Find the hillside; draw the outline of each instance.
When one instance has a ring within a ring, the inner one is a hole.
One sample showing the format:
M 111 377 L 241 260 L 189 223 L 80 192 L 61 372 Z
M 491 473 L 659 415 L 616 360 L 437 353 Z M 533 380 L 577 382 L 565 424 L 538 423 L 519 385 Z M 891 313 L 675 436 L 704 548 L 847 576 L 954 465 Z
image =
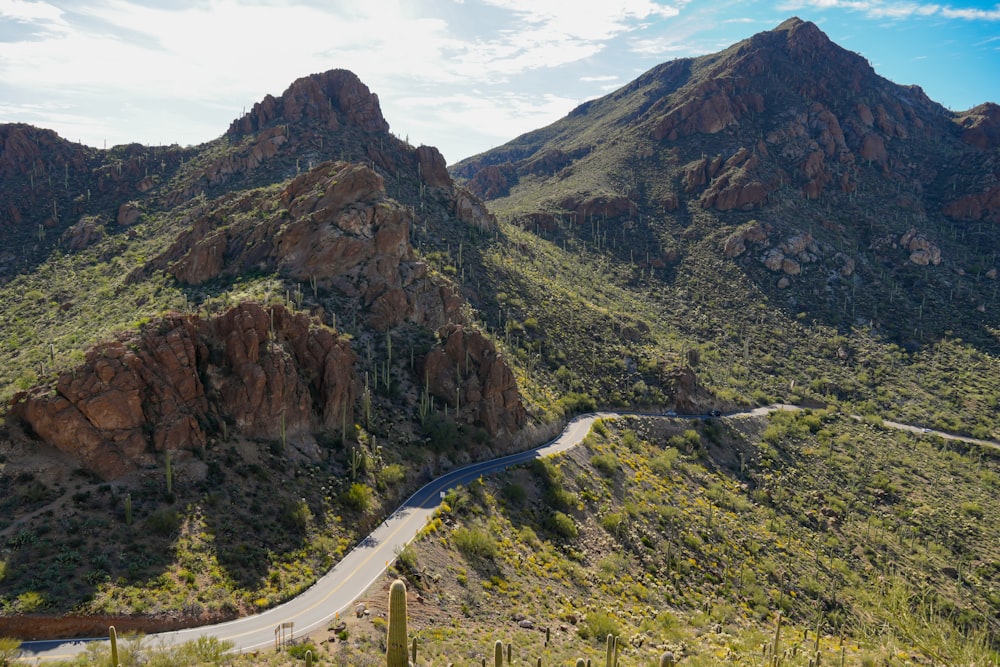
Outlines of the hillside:
M 0 259 L 0 396 L 6 404 L 0 436 L 0 621 L 53 629 L 72 611 L 71 632 L 95 632 L 110 621 L 149 629 L 250 613 L 295 595 L 418 483 L 461 463 L 540 443 L 573 413 L 609 406 L 697 415 L 778 401 L 831 409 L 770 426 L 703 419 L 692 428 L 624 427 L 573 460 L 565 494 L 546 495 L 545 470 L 516 472 L 523 492 L 465 490 L 441 520 L 487 533 L 523 556 L 542 548 L 565 597 L 599 593 L 623 631 L 665 634 L 635 621 L 653 606 L 675 609 L 694 632 L 712 621 L 753 637 L 779 607 L 803 628 L 822 610 L 830 631 L 872 640 L 894 594 L 947 588 L 910 620 L 996 648 L 995 601 L 994 464 L 931 441 L 873 429 L 882 418 L 995 440 L 1000 436 L 996 235 L 999 114 L 993 104 L 958 114 L 878 76 L 864 59 L 832 43 L 815 25 L 792 19 L 714 55 L 665 63 L 608 96 L 582 105 L 562 120 L 448 168 L 438 150 L 394 137 L 373 93 L 349 71 L 335 70 L 298 79 L 278 97 L 267 96 L 214 141 L 199 146 L 90 149 L 22 124 L 0 127 L 3 250 Z M 469 615 L 489 625 L 493 594 L 533 600 L 538 614 L 554 612 L 500 550 L 467 577 Z M 732 563 L 754 552 L 754 531 L 766 536 L 766 552 L 734 589 Z M 889 639 L 936 661 L 911 627 L 890 624 Z M 440 547 L 424 539 L 415 557 L 447 562 L 459 538 L 449 532 Z M 624 588 L 615 582 L 639 566 L 650 574 Z M 868 544 L 879 527 L 882 552 Z M 454 599 L 441 606 L 456 619 Z
M 985 435 L 996 431 L 998 292 L 996 215 L 997 112 L 994 104 L 955 114 L 928 99 L 917 87 L 897 85 L 878 76 L 863 58 L 832 43 L 815 25 L 792 18 L 772 31 L 761 33 L 716 54 L 662 64 L 610 95 L 583 104 L 560 121 L 452 166 L 452 173 L 488 201 L 505 232 L 520 239 L 495 266 L 506 288 L 495 306 L 512 319 L 537 321 L 538 338 L 567 332 L 563 309 L 534 308 L 545 292 L 558 294 L 564 284 L 584 299 L 653 331 L 659 348 L 699 349 L 704 366 L 698 373 L 723 398 L 794 397 L 868 404 L 887 416 Z M 571 370 L 578 371 L 591 351 L 579 340 Z

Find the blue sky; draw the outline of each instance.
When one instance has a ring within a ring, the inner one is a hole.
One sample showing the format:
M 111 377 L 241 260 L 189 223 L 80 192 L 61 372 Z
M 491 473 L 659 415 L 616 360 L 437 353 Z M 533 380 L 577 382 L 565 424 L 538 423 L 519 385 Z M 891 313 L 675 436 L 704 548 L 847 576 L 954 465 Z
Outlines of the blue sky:
M 558 119 L 582 101 L 607 94 L 662 61 L 714 52 L 794 16 L 815 22 L 835 43 L 866 56 L 879 74 L 898 83 L 921 85 L 931 98 L 957 111 L 1000 98 L 1000 4 L 955 0 L 955 4 L 911 0 L 465 0 L 0 0 L 0 122 L 22 122 L 53 129 L 66 138 L 99 147 L 129 142 L 197 144 L 221 136 L 233 119 L 268 93 L 278 95 L 297 77 L 334 68 L 352 69 L 378 96 L 392 131 L 412 142 L 438 146 L 451 163 Z

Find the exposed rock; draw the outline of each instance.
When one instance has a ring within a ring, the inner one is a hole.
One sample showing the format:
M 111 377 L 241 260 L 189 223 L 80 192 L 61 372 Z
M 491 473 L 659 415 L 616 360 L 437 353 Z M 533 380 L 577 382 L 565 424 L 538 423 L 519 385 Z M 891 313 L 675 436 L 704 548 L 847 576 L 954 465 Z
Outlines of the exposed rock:
M 514 432 L 525 423 L 526 413 L 521 401 L 513 373 L 490 341 L 477 330 L 458 325 L 447 325 L 438 332 L 440 343 L 429 352 L 424 361 L 423 373 L 430 393 L 456 408 L 463 418 L 486 429 L 491 435 Z
M 909 260 L 915 264 L 925 266 L 929 264 L 935 265 L 939 265 L 941 261 L 941 253 L 940 248 L 928 240 L 922 233 L 918 232 L 915 228 L 910 228 L 899 240 L 899 245 L 904 249 L 910 252 Z
M 837 253 L 834 258 L 834 259 L 840 263 L 839 275 L 844 278 L 850 277 L 854 274 L 856 263 L 854 259 L 842 253 Z
M 427 185 L 434 187 L 448 187 L 452 185 L 452 179 L 447 170 L 447 165 L 445 159 L 435 147 L 427 146 L 421 146 L 416 149 L 415 155 L 420 176 Z
M 228 134 L 239 136 L 265 129 L 268 124 L 278 119 L 291 123 L 307 120 L 314 121 L 329 129 L 336 129 L 345 125 L 353 125 L 366 132 L 388 132 L 388 125 L 382 115 L 377 95 L 373 94 L 352 72 L 345 70 L 331 70 L 320 74 L 316 74 L 298 79 L 278 98 L 269 95 L 254 106 L 251 112 L 231 124 Z
M 512 178 L 516 178 L 513 166 L 508 163 L 503 165 L 489 165 L 476 172 L 467 185 L 470 191 L 487 200 L 502 197 L 509 194 Z
M 992 280 L 996 280 L 998 275 L 998 272 L 996 268 L 991 268 L 991 269 L 987 271 L 985 275 L 988 279 Z
M 965 143 L 980 149 L 989 150 L 1000 147 L 1000 106 L 995 103 L 985 103 L 967 111 L 957 120 L 963 128 L 962 139 Z
M 131 226 L 137 222 L 141 214 L 140 206 L 135 202 L 126 202 L 119 207 L 116 219 L 118 226 Z
M 241 174 L 252 171 L 258 167 L 264 162 L 278 154 L 280 148 L 287 140 L 287 126 L 282 125 L 262 130 L 256 135 L 252 143 L 213 161 L 202 171 L 202 176 L 209 185 L 218 185 L 223 183 L 235 174 Z
M 153 461 L 156 452 L 201 448 L 224 420 L 248 437 L 277 439 L 282 432 L 294 438 L 316 427 L 334 428 L 353 417 L 355 356 L 347 342 L 303 315 L 293 315 L 280 306 L 265 309 L 254 303 L 245 303 L 207 322 L 195 316 L 168 316 L 143 328 L 141 332 L 122 334 L 117 340 L 89 349 L 83 366 L 60 376 L 54 388 L 39 388 L 13 397 L 11 413 L 28 425 L 37 437 L 78 458 L 84 466 L 105 479 L 113 479 Z
M 747 226 L 742 227 L 727 238 L 724 245 L 724 253 L 726 257 L 734 258 L 740 256 L 746 249 L 746 243 L 750 242 L 762 245 L 768 244 L 768 232 L 766 227 L 755 220 L 750 222 Z
M 293 179 L 281 194 L 279 211 L 273 218 L 261 222 L 244 220 L 225 226 L 225 212 L 196 220 L 190 231 L 180 235 L 171 248 L 144 270 L 167 269 L 179 280 L 188 284 L 198 284 L 216 277 L 269 266 L 295 280 L 356 297 L 369 309 L 369 323 L 381 331 L 407 320 L 437 328 L 447 322 L 462 321 L 460 302 L 449 286 L 432 281 L 424 264 L 416 259 L 409 241 L 412 212 L 386 197 L 382 177 L 364 165 L 337 162 L 325 163 Z M 490 230 L 495 220 L 473 195 L 459 191 L 459 217 Z M 234 202 L 234 207 L 262 206 L 261 202 Z
M 484 203 L 469 191 L 456 187 L 453 208 L 454 214 L 463 222 L 484 231 L 491 231 L 497 228 L 496 217 L 489 211 Z
M 781 270 L 788 275 L 797 275 L 801 273 L 801 266 L 797 261 L 788 257 L 782 259 Z
M 635 203 L 624 196 L 613 196 L 601 195 L 586 197 L 579 195 L 573 195 L 563 199 L 557 204 L 562 208 L 571 212 L 570 220 L 580 224 L 584 223 L 592 219 L 602 220 L 634 215 L 637 209 Z
M 777 272 L 782 270 L 783 264 L 785 257 L 783 252 L 778 248 L 772 248 L 765 253 L 762 259 L 763 263 L 769 270 Z
M 864 136 L 860 151 L 861 158 L 870 162 L 873 161 L 885 166 L 888 160 L 888 156 L 883 139 L 879 134 L 872 132 Z
M 791 286 L 791 281 L 787 276 L 783 276 L 778 280 L 777 285 L 778 289 L 782 289 L 782 290 L 786 289 Z
M 996 185 L 979 193 L 969 194 L 947 204 L 942 211 L 948 217 L 958 220 L 984 220 L 989 222 L 1000 223 L 1000 185 Z
M 61 236 L 61 242 L 67 246 L 70 251 L 78 251 L 100 240 L 104 237 L 105 229 L 100 219 L 95 217 L 85 216 L 76 223 L 67 229 Z

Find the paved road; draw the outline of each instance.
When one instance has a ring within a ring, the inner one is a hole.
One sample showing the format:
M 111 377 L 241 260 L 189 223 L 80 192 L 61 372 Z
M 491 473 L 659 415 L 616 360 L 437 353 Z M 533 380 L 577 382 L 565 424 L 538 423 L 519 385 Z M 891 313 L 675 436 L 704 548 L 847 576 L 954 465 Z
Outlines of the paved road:
M 153 644 L 176 644 L 207 635 L 234 642 L 236 649 L 246 651 L 273 646 L 276 627 L 283 623 L 293 623 L 294 636 L 303 636 L 329 623 L 337 614 L 345 611 L 382 575 L 398 551 L 411 541 L 441 503 L 442 494 L 448 490 L 504 468 L 565 451 L 583 440 L 596 417 L 614 416 L 609 413 L 588 415 L 574 419 L 557 438 L 537 448 L 498 459 L 474 464 L 449 472 L 424 486 L 403 503 L 384 523 L 352 549 L 336 566 L 306 591 L 292 600 L 259 614 L 219 624 L 151 635 L 147 639 Z M 65 660 L 85 651 L 87 642 L 106 641 L 106 637 L 89 640 L 61 640 L 22 643 L 23 660 Z
M 147 636 L 153 644 L 176 644 L 207 635 L 231 641 L 239 651 L 246 651 L 273 646 L 276 626 L 292 622 L 295 636 L 305 635 L 330 622 L 337 614 L 345 611 L 384 573 L 398 551 L 412 540 L 438 507 L 443 493 L 459 485 L 467 484 L 481 476 L 499 471 L 511 466 L 566 451 L 581 442 L 597 418 L 619 416 L 623 413 L 597 413 L 579 417 L 570 422 L 557 438 L 534 449 L 497 459 L 473 464 L 450 472 L 432 481 L 413 494 L 380 526 L 351 550 L 336 566 L 306 591 L 292 600 L 259 614 L 223 623 Z M 106 641 L 106 637 L 89 640 L 60 640 L 23 643 L 24 661 L 68 659 L 84 651 L 89 641 Z M 801 409 L 792 405 L 775 405 L 729 414 L 724 416 L 746 415 L 763 416 L 773 411 Z M 941 437 L 1000 448 L 997 443 L 932 431 Z M 893 422 L 883 422 L 886 426 L 914 432 L 929 432 L 922 428 Z M 700 418 L 708 415 L 679 415 L 680 418 Z

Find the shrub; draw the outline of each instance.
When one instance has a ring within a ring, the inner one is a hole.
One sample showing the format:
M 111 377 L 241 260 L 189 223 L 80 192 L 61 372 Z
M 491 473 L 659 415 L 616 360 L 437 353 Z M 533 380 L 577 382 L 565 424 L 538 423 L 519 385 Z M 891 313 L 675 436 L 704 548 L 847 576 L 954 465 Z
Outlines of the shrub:
M 343 502 L 348 506 L 360 512 L 364 512 L 370 509 L 373 499 L 373 493 L 370 487 L 362 483 L 354 482 L 343 495 Z
M 577 537 L 578 533 L 578 529 L 572 518 L 560 511 L 556 511 L 546 519 L 546 526 L 550 531 L 559 536 L 566 539 L 571 539 Z
M 604 641 L 609 634 L 616 636 L 621 635 L 621 629 L 619 624 L 616 619 L 606 612 L 598 610 L 587 614 L 580 626 L 578 631 L 581 638 L 586 639 L 594 639 L 598 641 Z
M 12 664 L 17 661 L 21 653 L 20 649 L 21 641 L 16 639 L 0 637 L 0 667 L 5 667 Z
M 381 489 L 386 489 L 397 486 L 404 481 L 406 476 L 404 466 L 398 463 L 388 465 L 382 468 L 377 475 L 377 481 Z
M 471 560 L 493 560 L 499 551 L 494 537 L 484 530 L 474 527 L 470 528 L 460 527 L 454 531 L 453 536 L 456 548 L 467 558 Z
M 606 476 L 613 476 L 619 468 L 619 459 L 613 454 L 612 453 L 594 455 L 590 460 L 591 465 Z

